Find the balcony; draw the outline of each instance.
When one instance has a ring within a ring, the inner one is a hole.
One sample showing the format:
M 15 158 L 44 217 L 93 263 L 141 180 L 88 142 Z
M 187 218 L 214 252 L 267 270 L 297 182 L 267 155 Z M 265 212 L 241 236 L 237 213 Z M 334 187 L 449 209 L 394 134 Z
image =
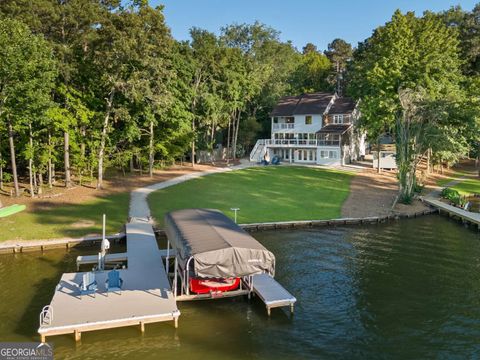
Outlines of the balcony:
M 340 146 L 340 140 L 328 140 L 306 139 L 265 139 L 265 145 L 268 146 L 297 147 L 300 146 L 306 147 L 329 146 Z
M 273 124 L 272 125 L 272 130 L 279 130 L 290 129 L 294 129 L 294 123 L 275 123 Z

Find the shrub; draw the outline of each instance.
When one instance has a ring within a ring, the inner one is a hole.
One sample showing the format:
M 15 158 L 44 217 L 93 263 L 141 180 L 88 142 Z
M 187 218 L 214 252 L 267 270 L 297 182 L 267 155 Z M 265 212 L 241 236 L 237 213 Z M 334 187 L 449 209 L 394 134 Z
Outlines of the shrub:
M 450 188 L 444 188 L 441 193 L 441 196 L 454 204 L 458 206 L 462 206 L 463 207 L 466 203 L 466 199 L 460 195 L 458 191 Z

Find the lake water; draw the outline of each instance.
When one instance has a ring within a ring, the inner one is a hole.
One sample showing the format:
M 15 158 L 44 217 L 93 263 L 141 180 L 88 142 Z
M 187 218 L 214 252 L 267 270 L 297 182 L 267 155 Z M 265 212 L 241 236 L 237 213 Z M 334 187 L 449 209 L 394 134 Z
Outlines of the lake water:
M 178 304 L 182 314 L 177 331 L 170 323 L 147 325 L 144 336 L 134 327 L 82 334 L 82 342 L 76 345 L 71 335 L 48 338 L 55 346 L 55 359 L 272 359 L 337 358 L 341 359 L 480 358 L 480 238 L 477 232 L 441 216 L 427 216 L 421 218 L 376 225 L 254 233 L 255 237 L 277 256 L 277 278 L 298 300 L 293 319 L 285 310 L 273 309 L 271 318 L 267 317 L 263 304 L 257 299 L 251 301 L 241 298 Z M 37 341 L 38 313 L 49 300 L 62 272 L 75 270 L 76 255 L 92 253 L 93 249 L 75 250 L 0 256 L 0 341 Z

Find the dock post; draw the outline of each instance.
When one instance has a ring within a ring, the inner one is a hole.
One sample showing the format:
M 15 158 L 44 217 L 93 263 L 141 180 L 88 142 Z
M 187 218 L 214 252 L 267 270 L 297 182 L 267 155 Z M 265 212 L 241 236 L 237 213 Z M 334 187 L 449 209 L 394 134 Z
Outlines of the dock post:
M 174 320 L 174 324 L 175 328 L 178 328 L 178 317 L 175 317 Z
M 46 336 L 44 334 L 40 334 L 40 337 L 41 343 L 45 343 L 46 341 Z
M 145 325 L 143 321 L 141 321 L 140 324 L 140 330 L 142 334 L 145 332 Z
M 81 332 L 77 330 L 74 330 L 74 333 L 75 341 L 78 342 L 81 340 Z
M 270 307 L 267 306 L 267 315 L 270 316 L 271 315 L 271 311 Z
M 294 303 L 290 304 L 290 312 L 293 316 L 294 312 L 294 304 L 292 304 Z

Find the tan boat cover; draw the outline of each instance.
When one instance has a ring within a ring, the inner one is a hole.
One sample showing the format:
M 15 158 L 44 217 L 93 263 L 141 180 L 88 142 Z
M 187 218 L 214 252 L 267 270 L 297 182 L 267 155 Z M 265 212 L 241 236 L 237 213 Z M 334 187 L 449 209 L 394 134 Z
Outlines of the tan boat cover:
M 274 275 L 275 259 L 274 255 L 219 210 L 209 209 L 183 209 L 165 214 L 165 228 L 167 236 L 172 246 L 176 250 L 178 260 L 184 270 L 188 259 L 192 257 L 194 276 L 204 278 L 222 278 L 247 276 L 266 272 Z

